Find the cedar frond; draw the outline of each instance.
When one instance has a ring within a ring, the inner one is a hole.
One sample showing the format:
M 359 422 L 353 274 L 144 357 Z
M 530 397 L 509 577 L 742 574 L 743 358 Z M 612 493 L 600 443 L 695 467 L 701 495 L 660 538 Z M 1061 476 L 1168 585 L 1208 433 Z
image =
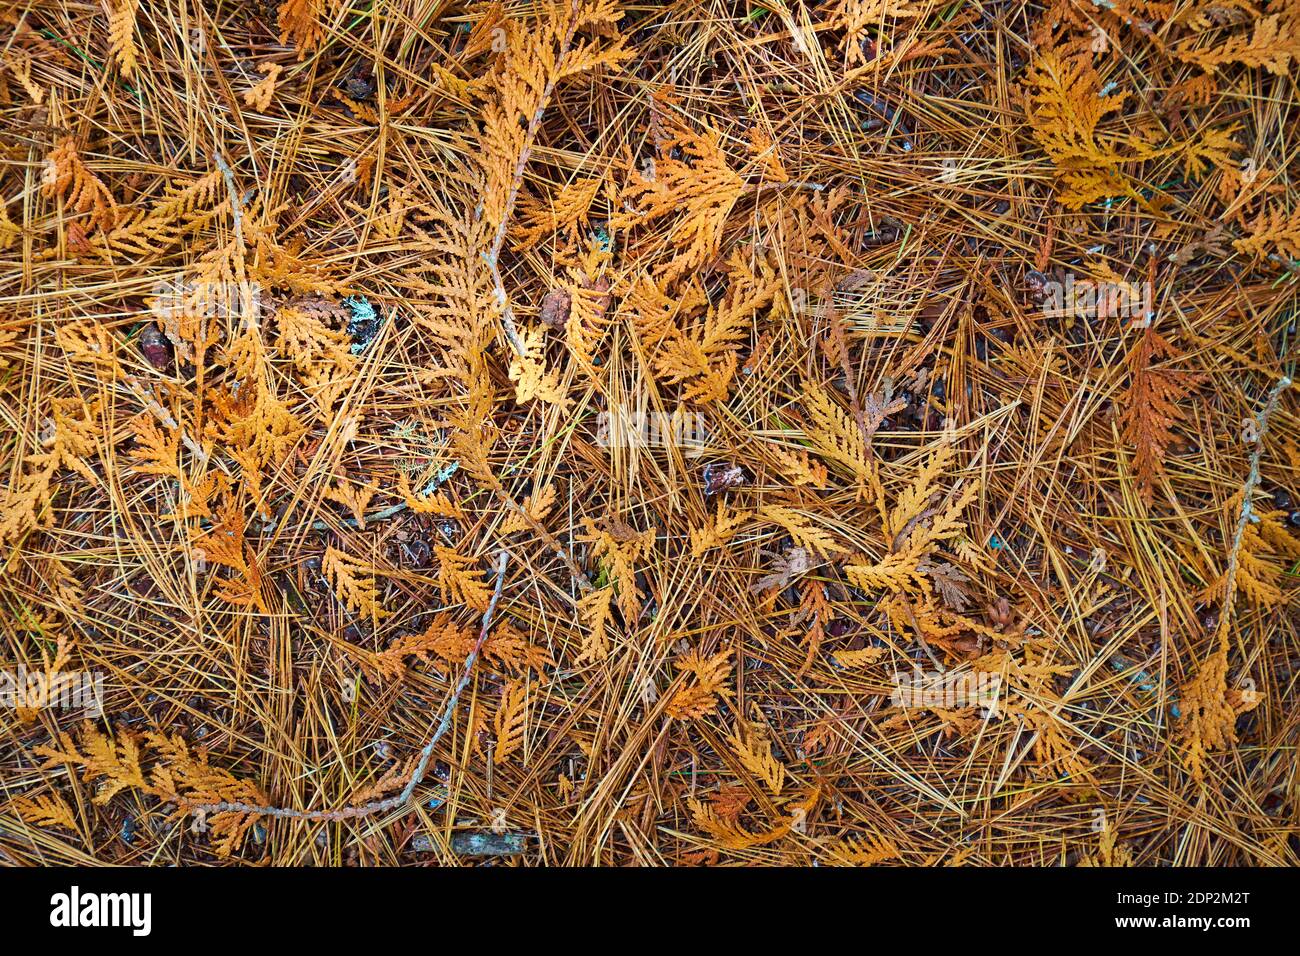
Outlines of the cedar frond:
M 341 482 L 325 491 L 324 497 L 341 505 L 350 510 L 359 529 L 364 530 L 366 526 L 365 512 L 378 490 L 378 479 L 376 478 L 364 485 Z
M 254 86 L 243 93 L 243 99 L 246 106 L 260 112 L 266 112 L 269 108 L 275 93 L 279 76 L 283 69 L 282 65 L 272 62 L 259 64 L 258 71 L 264 74 L 264 78 Z
M 483 579 L 484 571 L 476 566 L 478 562 L 475 558 L 463 556 L 453 548 L 436 546 L 434 550 L 439 563 L 438 586 L 445 600 L 461 603 L 476 610 L 485 611 L 488 605 L 489 591 Z
M 524 513 L 535 522 L 541 522 L 546 516 L 555 503 L 557 494 L 553 484 L 547 484 L 526 498 L 521 507 Z M 516 513 L 510 513 L 503 521 L 498 531 L 502 536 L 528 530 L 531 526 L 524 516 Z
M 1300 259 L 1300 210 L 1288 216 L 1280 206 L 1264 207 L 1249 225 L 1249 234 L 1233 242 L 1234 247 L 1240 252 L 1263 257 L 1273 249 L 1292 259 Z
M 654 528 L 640 533 L 617 519 L 610 520 L 598 525 L 593 519 L 584 519 L 586 531 L 579 539 L 592 544 L 592 555 L 608 570 L 609 578 L 617 590 L 619 607 L 625 621 L 631 624 L 638 617 L 641 607 L 640 598 L 635 579 L 635 565 L 649 554 L 655 539 Z
M 1183 415 L 1178 403 L 1193 391 L 1198 381 L 1197 376 L 1168 366 L 1182 358 L 1181 353 L 1152 327 L 1147 327 L 1129 356 L 1130 382 L 1120 413 L 1123 440 L 1134 450 L 1133 466 L 1139 493 L 1148 504 L 1153 498 L 1155 481 L 1164 473 L 1164 459 L 1175 436 L 1173 430 Z
M 65 208 L 77 214 L 88 214 L 91 227 L 106 233 L 114 228 L 119 214 L 118 208 L 108 187 L 86 167 L 72 137 L 66 136 L 59 140 L 54 150 L 46 160 L 41 176 L 43 195 L 61 200 Z
M 74 831 L 78 829 L 75 814 L 64 798 L 57 794 L 52 793 L 31 798 L 21 797 L 14 800 L 13 806 L 20 817 L 26 822 L 37 826 L 50 827 L 58 826 Z
M 278 19 L 280 32 L 279 43 L 291 43 L 298 51 L 299 60 L 303 59 L 319 45 L 324 36 L 324 26 L 322 21 L 325 14 L 327 5 L 326 0 L 284 0 L 279 4 Z
M 166 803 L 179 804 L 178 816 L 186 813 L 185 805 L 231 802 L 265 806 L 267 799 L 255 783 L 210 765 L 206 752 L 193 753 L 179 735 L 169 737 L 155 733 L 139 735 L 120 729 L 115 736 L 103 734 L 88 721 L 80 727 L 79 745 L 69 733 L 58 734 L 58 746 L 38 746 L 35 751 L 46 758 L 45 768 L 63 764 L 80 768 L 87 782 L 100 781 L 93 802 L 102 806 L 123 790 L 136 790 Z M 220 856 L 227 856 L 241 845 L 245 835 L 258 818 L 256 814 L 232 811 L 216 813 L 207 823 L 214 840 L 214 848 Z M 152 762 L 146 771 L 145 760 Z
M 461 506 L 444 491 L 438 491 L 426 494 L 415 490 L 411 485 L 409 476 L 401 474 L 398 479 L 397 493 L 412 511 L 418 514 L 429 514 L 463 520 L 465 516 Z
M 1124 92 L 1101 96 L 1101 82 L 1088 52 L 1065 53 L 1050 48 L 1032 62 L 1024 80 L 1027 110 L 1033 137 L 1055 165 L 1062 182 L 1059 199 L 1067 208 L 1078 209 L 1090 202 L 1113 195 L 1131 195 L 1134 191 L 1119 169 L 1126 158 L 1097 130 L 1104 117 L 1121 109 L 1128 95 Z
M 388 616 L 389 612 L 380 606 L 378 589 L 374 579 L 374 571 L 371 565 L 336 549 L 330 544 L 324 553 L 321 564 L 322 573 L 340 601 L 352 612 L 375 621 Z
M 560 188 L 546 203 L 525 193 L 521 195 L 518 204 L 522 221 L 513 230 L 515 247 L 521 251 L 530 248 L 540 240 L 555 233 L 562 233 L 576 239 L 587 222 L 588 212 L 602 183 L 600 178 L 580 177 Z
M 663 219 L 672 219 L 668 237 L 679 252 L 659 270 L 665 279 L 673 280 L 702 267 L 718 255 L 723 226 L 745 189 L 745 182 L 730 166 L 717 133 L 710 129 L 697 133 L 679 126 L 662 146 L 649 176 L 632 167 L 621 197 L 621 210 L 610 223 L 617 228 L 633 228 Z
M 839 865 L 868 867 L 880 863 L 900 859 L 901 855 L 896 846 L 885 837 L 878 835 L 869 835 L 861 837 L 842 839 L 827 847 L 828 862 Z
M 108 32 L 110 57 L 116 60 L 123 77 L 129 78 L 138 66 L 138 53 L 135 40 L 135 34 L 139 0 L 107 0 L 108 11 Z
M 589 661 L 598 662 L 608 657 L 609 647 L 607 632 L 611 624 L 612 604 L 615 592 L 613 585 L 591 590 L 579 599 L 577 609 L 579 618 L 589 630 L 583 639 L 580 653 L 574 663 L 579 664 Z
M 678 669 L 694 678 L 679 688 L 665 706 L 665 712 L 669 717 L 680 720 L 698 719 L 716 711 L 720 698 L 732 696 L 732 691 L 724 685 L 730 676 L 733 666 L 730 659 L 732 651 L 728 648 L 710 657 L 703 657 L 697 649 L 693 649 L 674 663 Z
M 87 405 L 77 398 L 51 399 L 51 427 L 41 438 L 43 449 L 27 457 L 27 469 L 7 492 L 0 507 L 0 543 L 6 543 L 42 524 L 42 515 L 51 507 L 53 496 L 59 490 L 55 480 L 60 469 L 66 468 L 80 475 L 93 484 L 98 480 L 87 459 L 97 451 L 101 409 L 98 403 Z
M 526 685 L 518 681 L 512 681 L 503 688 L 500 701 L 493 720 L 493 726 L 496 742 L 493 758 L 493 762 L 498 765 L 506 762 L 523 743 L 526 728 L 528 695 Z
M 708 517 L 703 527 L 690 529 L 691 554 L 696 557 L 700 557 L 712 548 L 724 548 L 744 524 L 753 517 L 753 512 L 730 512 L 723 500 L 719 499 L 716 506 L 716 513 Z
M 1292 59 L 1300 60 L 1300 13 L 1291 5 L 1282 13 L 1265 16 L 1254 20 L 1251 34 L 1233 36 L 1220 46 L 1195 49 L 1197 38 L 1190 38 L 1176 48 L 1179 56 L 1198 65 L 1207 72 L 1231 63 L 1236 63 L 1251 67 L 1260 67 L 1277 76 L 1287 76 Z
M 742 721 L 730 737 L 729 741 L 741 764 L 767 786 L 773 795 L 780 795 L 785 779 L 785 767 L 773 754 L 772 741 L 762 728 Z

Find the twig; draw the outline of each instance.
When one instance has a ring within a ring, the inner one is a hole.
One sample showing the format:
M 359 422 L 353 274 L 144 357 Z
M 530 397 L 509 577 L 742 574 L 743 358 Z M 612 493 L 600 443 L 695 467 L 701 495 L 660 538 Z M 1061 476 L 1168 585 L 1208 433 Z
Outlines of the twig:
M 526 129 L 523 147 L 514 171 L 510 189 L 489 250 L 481 254 L 490 270 L 504 330 L 513 350 L 522 359 L 527 351 L 517 328 L 499 267 L 499 258 L 506 238 L 509 222 L 520 190 L 535 138 L 549 101 L 554 91 L 559 62 L 568 55 L 577 26 L 578 2 L 573 0 L 566 32 L 556 62 L 556 68 L 548 79 Z
M 490 632 L 496 608 L 502 592 L 508 554 L 503 550 L 498 554 L 494 589 L 490 602 L 483 616 L 479 635 L 465 662 L 460 679 L 448 700 L 437 728 L 422 750 L 420 759 L 407 784 L 398 795 L 359 806 L 327 811 L 307 811 L 234 802 L 203 804 L 186 804 L 187 809 L 199 814 L 232 812 L 274 817 L 320 821 L 339 821 L 356 818 L 400 807 L 407 803 L 424 777 L 435 746 L 450 727 L 459 698 L 471 679 L 473 668 Z
M 213 158 L 221 173 L 230 198 L 234 226 L 241 248 L 243 244 L 243 225 L 242 206 L 235 182 L 232 169 L 219 151 L 214 151 Z
M 1251 522 L 1253 510 L 1252 495 L 1261 480 L 1260 465 L 1270 418 L 1278 406 L 1281 394 L 1292 384 L 1292 380 L 1285 375 L 1270 392 L 1264 407 L 1256 416 L 1257 436 L 1255 447 L 1250 457 L 1250 467 L 1246 481 L 1242 488 L 1242 501 L 1225 575 L 1225 587 L 1219 622 L 1221 650 L 1226 653 L 1228 641 L 1228 622 L 1234 607 L 1240 554 L 1246 528 Z

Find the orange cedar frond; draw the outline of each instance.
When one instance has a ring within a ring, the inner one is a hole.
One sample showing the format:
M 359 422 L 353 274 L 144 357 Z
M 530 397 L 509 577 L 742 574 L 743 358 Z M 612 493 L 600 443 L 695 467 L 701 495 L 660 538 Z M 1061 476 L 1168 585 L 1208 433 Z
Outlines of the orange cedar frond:
M 1285 8 L 1282 12 L 1253 20 L 1253 29 L 1249 36 L 1239 35 L 1231 37 L 1222 46 L 1196 49 L 1191 48 L 1199 41 L 1192 37 L 1178 46 L 1177 52 L 1180 57 L 1196 64 L 1208 72 L 1227 64 L 1236 63 L 1251 67 L 1262 67 L 1276 76 L 1287 76 L 1292 59 L 1300 60 L 1300 14 L 1293 5 Z
M 218 581 L 216 585 L 216 595 L 228 603 L 238 606 L 252 606 L 268 614 L 268 609 L 263 592 L 263 579 L 261 569 L 253 550 L 244 537 L 246 525 L 244 515 L 234 501 L 226 500 L 217 510 L 217 520 L 209 533 L 197 541 L 193 552 L 203 561 L 228 568 L 236 573 L 230 578 Z
M 438 586 L 445 600 L 462 603 L 471 608 L 481 611 L 486 611 L 490 595 L 484 580 L 484 571 L 477 566 L 477 559 L 460 555 L 453 547 L 435 546 L 435 555 L 439 561 Z
M 494 764 L 502 764 L 522 745 L 526 728 L 528 694 L 526 685 L 518 681 L 512 681 L 503 688 L 500 702 L 493 721 L 493 726 L 496 742 L 493 760 Z
M 799 674 L 806 673 L 811 667 L 817 656 L 826 634 L 826 626 L 833 613 L 832 607 L 827 598 L 825 585 L 818 581 L 806 578 L 800 584 L 800 606 L 798 612 L 791 617 L 792 623 L 801 625 L 807 628 L 807 650 L 804 662 L 800 669 Z
M 413 657 L 422 662 L 428 662 L 430 653 L 444 661 L 463 660 L 473 646 L 474 638 L 467 629 L 455 624 L 448 615 L 438 614 L 422 633 L 405 635 L 394 640 L 387 649 L 374 655 L 372 660 L 377 672 L 377 677 L 401 679 L 406 673 L 405 657 Z
M 862 63 L 864 59 L 863 45 L 869 38 L 870 32 L 893 20 L 911 19 L 923 15 L 926 10 L 925 5 L 907 0 L 838 0 L 831 14 L 831 24 L 845 32 L 841 44 L 847 66 Z
M 1273 249 L 1293 259 L 1300 258 L 1300 210 L 1288 216 L 1280 206 L 1262 209 L 1256 218 L 1249 224 L 1249 235 L 1234 241 L 1233 245 L 1238 251 L 1262 257 Z
M 555 233 L 563 233 L 571 238 L 576 238 L 587 221 L 589 209 L 603 181 L 593 177 L 582 177 L 566 184 L 548 201 L 543 201 L 524 194 L 519 199 L 519 211 L 524 222 L 515 227 L 515 246 L 521 250 L 529 248 L 545 237 Z
M 886 590 L 892 592 L 904 592 L 921 593 L 926 584 L 924 575 L 920 570 L 915 556 L 911 554 L 890 553 L 871 564 L 855 564 L 846 566 L 845 571 L 853 585 L 867 591 Z
M 177 734 L 168 737 L 158 733 L 147 733 L 144 738 L 158 760 L 150 772 L 151 786 L 145 789 L 165 800 L 182 804 L 178 814 L 184 814 L 186 805 L 232 803 L 265 807 L 269 802 L 262 790 L 252 780 L 236 777 L 228 771 L 211 765 L 206 751 L 201 749 L 197 754 L 191 752 L 187 743 Z M 218 855 L 226 856 L 240 848 L 246 835 L 259 818 L 257 814 L 238 811 L 216 812 L 206 823 Z
M 716 508 L 716 514 L 707 517 L 704 527 L 690 530 L 691 554 L 699 558 L 710 549 L 725 547 L 744 524 L 754 516 L 752 512 L 730 512 L 724 501 L 719 497 Z
M 115 381 L 122 377 L 123 371 L 117 357 L 119 342 L 109 329 L 93 318 L 60 325 L 55 331 L 55 339 L 69 361 L 91 365 L 100 379 L 104 381 Z
M 795 485 L 816 488 L 825 488 L 828 478 L 826 467 L 811 459 L 807 451 L 792 451 L 774 447 L 768 449 L 777 462 L 777 467 L 781 474 Z
M 1255 512 L 1252 516 L 1258 520 L 1247 523 L 1242 533 L 1235 584 L 1249 599 L 1262 606 L 1275 606 L 1283 603 L 1284 593 L 1279 585 L 1284 568 L 1279 559 L 1300 560 L 1300 540 L 1288 532 L 1281 519 L 1285 518 L 1286 512 L 1263 513 Z M 1221 598 L 1227 586 L 1227 571 L 1210 588 L 1210 595 Z M 1242 496 L 1238 495 L 1232 501 L 1240 502 Z
M 786 530 L 797 545 L 826 559 L 835 553 L 839 553 L 845 550 L 830 533 L 818 527 L 805 515 L 793 509 L 776 505 L 763 505 L 758 512 L 758 516 L 780 526 Z
M 107 186 L 85 166 L 72 137 L 66 136 L 60 140 L 48 158 L 42 171 L 43 194 L 47 197 L 58 198 L 64 203 L 64 207 L 78 214 L 88 214 L 91 226 L 105 232 L 112 230 L 118 217 L 117 206 Z
M 279 76 L 283 69 L 280 64 L 272 62 L 260 63 L 257 70 L 265 76 L 260 82 L 243 93 L 243 99 L 246 106 L 260 112 L 266 112 L 269 108 L 275 93 Z
M 866 666 L 879 660 L 887 652 L 885 647 L 870 647 L 857 650 L 843 650 L 835 651 L 833 655 L 837 663 L 842 667 L 852 669 Z
M 1147 327 L 1130 355 L 1131 382 L 1120 413 L 1123 440 L 1134 450 L 1133 466 L 1140 496 L 1147 502 L 1152 501 L 1155 481 L 1164 473 L 1164 459 L 1174 438 L 1173 428 L 1183 415 L 1177 403 L 1191 393 L 1198 382 L 1197 376 L 1168 366 L 1182 357 L 1181 353 L 1152 327 Z
M 123 77 L 129 78 L 138 66 L 138 54 L 135 38 L 135 31 L 139 0 L 107 0 L 108 10 L 108 32 L 110 57 L 116 60 Z
M 374 478 L 364 486 L 341 481 L 334 486 L 326 490 L 324 497 L 343 506 L 351 511 L 359 529 L 364 530 L 366 526 L 365 519 L 365 512 L 378 490 L 378 479 Z
M 612 605 L 614 594 L 613 585 L 589 591 L 579 599 L 577 606 L 578 615 L 583 624 L 589 629 L 587 635 L 583 637 L 581 652 L 574 663 L 579 664 L 589 661 L 598 662 L 606 658 L 609 650 L 607 631 L 611 623 Z
M 58 826 L 74 831 L 78 830 L 75 814 L 64 798 L 57 794 L 53 794 L 39 795 L 33 798 L 20 797 L 14 800 L 13 806 L 21 819 L 28 823 L 38 826 L 51 827 Z
M 545 4 L 537 21 L 527 25 L 504 19 L 495 29 L 503 30 L 505 47 L 493 68 L 481 114 L 480 156 L 485 178 L 481 216 L 502 236 L 510 219 L 540 119 L 558 83 L 565 78 L 603 65 L 616 66 L 632 54 L 624 48 L 625 39 L 616 33 L 612 42 L 579 39 L 579 31 L 589 28 L 612 28 L 622 16 L 613 3 L 581 1 L 574 5 L 568 2 Z
M 414 755 L 405 761 L 396 763 L 369 784 L 352 793 L 348 801 L 352 807 L 361 807 L 403 788 L 416 770 L 419 762 L 419 755 Z
M 704 266 L 717 256 L 724 225 L 745 189 L 745 182 L 731 167 L 722 148 L 719 135 L 711 129 L 699 135 L 681 127 L 673 134 L 671 146 L 680 152 L 681 159 L 671 158 L 670 149 L 665 145 L 648 176 L 634 168 L 629 171 L 629 180 L 621 198 L 621 211 L 610 221 L 615 228 L 632 228 L 671 217 L 669 237 L 678 251 L 676 256 L 659 270 L 666 279 L 673 280 Z
M 553 484 L 547 484 L 526 498 L 522 506 L 524 512 L 535 521 L 541 522 L 556 502 L 556 490 Z M 521 514 L 511 512 L 502 522 L 499 533 L 504 536 L 529 529 L 531 526 Z
M 884 496 L 880 486 L 878 462 L 863 432 L 848 414 L 834 402 L 826 392 L 818 388 L 808 388 L 803 396 L 808 417 L 805 433 L 813 451 L 830 465 L 837 466 L 858 481 L 861 486 L 875 490 L 878 500 Z
M 742 765 L 764 783 L 774 796 L 780 794 L 785 780 L 785 766 L 774 756 L 772 741 L 765 728 L 742 721 L 728 740 Z
M 733 820 L 729 820 L 723 817 L 711 806 L 707 806 L 695 798 L 688 798 L 687 804 L 692 814 L 695 824 L 714 839 L 721 848 L 729 850 L 742 850 L 771 843 L 787 835 L 790 830 L 790 825 L 787 821 L 766 833 L 754 833 L 747 830 Z
M 563 297 L 559 302 L 567 300 L 568 314 L 563 325 L 568 348 L 588 374 L 594 374 L 598 351 L 613 321 L 610 315 L 612 302 L 611 281 L 605 273 L 612 256 L 594 241 L 578 267 L 569 269 L 569 276 L 554 293 Z
M 828 863 L 843 866 L 860 866 L 865 867 L 901 858 L 901 854 L 895 845 L 885 837 L 874 834 L 866 836 L 839 840 L 827 848 Z
M 655 539 L 654 528 L 639 532 L 617 519 L 607 521 L 600 525 L 589 518 L 583 520 L 587 530 L 579 539 L 591 543 L 593 556 L 601 561 L 608 570 L 610 579 L 617 588 L 619 607 L 624 619 L 630 626 L 640 614 L 641 605 L 635 579 L 635 565 L 649 554 Z
M 291 43 L 298 51 L 298 57 L 300 61 L 319 45 L 324 36 L 324 29 L 322 21 L 326 6 L 326 0 L 283 0 L 279 7 L 278 17 L 280 33 L 279 43 Z
M 435 657 L 444 667 L 461 667 L 477 640 L 477 632 L 455 622 L 450 614 L 443 612 L 435 615 L 423 632 L 402 637 L 393 641 L 388 648 L 369 659 L 377 671 L 376 677 L 401 678 L 405 673 L 405 658 L 412 657 L 424 663 Z M 517 631 L 505 623 L 500 623 L 481 648 L 481 657 L 500 671 L 522 674 L 529 668 L 539 674 L 552 663 L 545 649 L 531 643 Z
M 181 483 L 183 492 L 177 512 L 163 516 L 167 520 L 183 523 L 191 519 L 212 518 L 214 510 L 214 502 L 230 490 L 230 479 L 221 471 L 211 471 L 204 474 L 198 481 L 192 482 L 182 475 Z
M 329 544 L 326 549 L 321 566 L 322 574 L 333 589 L 336 596 L 350 611 L 375 621 L 388 616 L 390 612 L 380 607 L 378 589 L 375 582 L 373 565 L 348 555 Z
M 164 430 L 160 428 L 154 416 L 148 413 L 142 413 L 133 419 L 130 426 L 135 438 L 135 444 L 130 454 L 136 461 L 132 469 L 137 473 L 172 477 L 178 480 L 183 478 L 179 465 L 180 435 L 178 430 Z
M 93 802 L 102 805 L 123 790 L 132 788 L 151 791 L 151 783 L 146 777 L 141 765 L 141 752 L 138 739 L 123 730 L 117 739 L 102 734 L 87 721 L 80 729 L 80 749 L 70 734 L 61 731 L 57 737 L 62 749 L 43 745 L 36 748 L 37 754 L 48 758 L 44 766 L 49 767 L 62 763 L 71 764 L 82 768 L 87 782 L 103 778 L 104 782 L 96 791 Z
M 561 382 L 558 369 L 547 369 L 544 353 L 543 332 L 541 327 L 525 330 L 522 340 L 522 353 L 513 354 L 509 370 L 509 376 L 516 386 L 516 400 L 522 404 L 536 399 L 556 406 L 562 411 L 567 411 L 570 401 L 565 384 Z
M 717 709 L 720 697 L 730 697 L 733 692 L 724 684 L 730 676 L 733 666 L 730 660 L 732 650 L 728 648 L 713 656 L 705 658 L 695 648 L 674 663 L 676 668 L 695 678 L 677 690 L 665 706 L 665 713 L 670 717 L 681 720 L 697 719 L 712 713 Z
M 51 505 L 54 494 L 58 489 L 55 479 L 60 469 L 68 468 L 93 483 L 99 481 L 87 460 L 95 451 L 100 428 L 100 407 L 98 402 L 88 406 L 76 398 L 51 400 L 52 423 L 42 435 L 42 449 L 27 458 L 27 470 L 6 494 L 0 507 L 0 544 L 9 541 L 40 525 L 41 515 Z
M 1053 163 L 1062 182 L 1059 199 L 1067 208 L 1078 209 L 1090 202 L 1113 195 L 1133 195 L 1134 191 L 1119 168 L 1126 158 L 1099 134 L 1098 128 L 1103 118 L 1121 109 L 1128 93 L 1101 96 L 1101 81 L 1092 63 L 1092 55 L 1086 51 L 1069 54 L 1049 48 L 1031 64 L 1025 79 L 1026 103 L 1032 135 Z
M 451 499 L 444 490 L 426 494 L 416 491 L 411 485 L 409 476 L 401 474 L 398 479 L 397 493 L 412 511 L 418 514 L 429 514 L 463 520 L 465 516 L 462 508 L 457 502 Z

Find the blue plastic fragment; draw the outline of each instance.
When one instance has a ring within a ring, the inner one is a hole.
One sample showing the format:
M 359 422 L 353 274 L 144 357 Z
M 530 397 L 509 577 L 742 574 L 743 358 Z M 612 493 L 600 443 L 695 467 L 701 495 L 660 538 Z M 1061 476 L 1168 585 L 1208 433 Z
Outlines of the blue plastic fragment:
M 456 473 L 460 466 L 459 461 L 453 461 L 437 472 L 421 492 L 424 496 L 432 494 L 453 475 Z
M 378 333 L 383 321 L 373 305 L 361 295 L 344 298 L 344 304 L 348 306 L 352 314 L 348 326 L 348 334 L 353 340 L 350 350 L 354 355 L 361 354 Z

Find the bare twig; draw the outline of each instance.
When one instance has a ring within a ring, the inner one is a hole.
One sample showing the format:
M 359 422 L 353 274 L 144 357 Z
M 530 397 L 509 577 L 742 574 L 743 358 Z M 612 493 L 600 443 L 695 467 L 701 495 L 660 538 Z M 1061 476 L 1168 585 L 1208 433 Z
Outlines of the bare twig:
M 406 804 L 424 777 L 434 749 L 441 738 L 451 726 L 454 713 L 461 694 L 469 684 L 474 666 L 490 632 L 496 608 L 501 596 L 508 557 L 507 552 L 503 551 L 498 554 L 493 594 L 483 617 L 478 637 L 465 661 L 460 678 L 445 706 L 439 723 L 421 752 L 420 759 L 408 782 L 398 795 L 359 806 L 327 811 L 303 811 L 290 808 L 263 806 L 234 802 L 186 805 L 186 809 L 201 814 L 230 812 L 282 818 L 333 822 L 362 817 L 400 807 Z

